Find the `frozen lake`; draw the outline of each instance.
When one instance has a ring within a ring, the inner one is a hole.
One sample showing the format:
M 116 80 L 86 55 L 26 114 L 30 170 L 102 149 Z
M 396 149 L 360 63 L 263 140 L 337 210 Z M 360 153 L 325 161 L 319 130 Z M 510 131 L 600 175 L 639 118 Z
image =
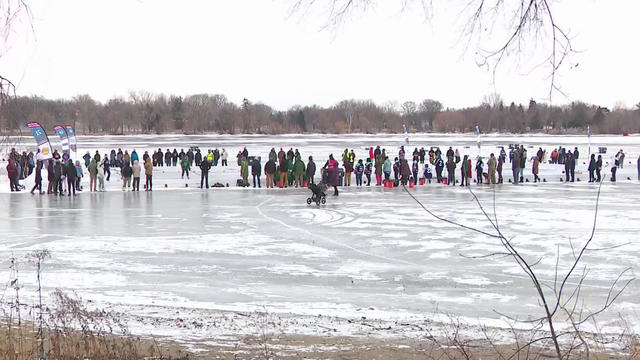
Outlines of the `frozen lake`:
M 502 324 L 496 311 L 522 318 L 542 315 L 532 285 L 512 259 L 503 257 L 476 259 L 464 257 L 501 251 L 497 240 L 433 219 L 402 189 L 354 188 L 343 190 L 338 198 L 329 196 L 324 207 L 306 205 L 307 190 L 192 189 L 197 181 L 192 179 L 188 190 L 181 186 L 177 169 L 175 174 L 159 173 L 157 183 L 170 183 L 169 190 L 146 193 L 121 192 L 112 182 L 107 193 L 84 193 L 74 198 L 1 193 L 0 278 L 9 279 L 8 257 L 44 248 L 50 249 L 53 258 L 47 261 L 43 280 L 46 293 L 56 288 L 75 292 L 97 304 L 136 315 L 160 314 L 170 318 L 176 309 L 237 312 L 259 310 L 305 316 L 329 316 L 411 321 L 422 318 L 436 310 L 493 325 Z M 558 248 L 561 274 L 571 263 L 570 241 L 577 247 L 590 236 L 597 186 L 584 182 L 569 184 L 554 182 L 516 186 L 506 184 L 496 188 L 497 216 L 503 231 L 531 263 L 542 259 L 536 270 L 541 280 L 552 286 Z M 604 301 L 611 282 L 628 266 L 635 273 L 639 260 L 637 236 L 640 231 L 640 197 L 637 181 L 624 181 L 617 184 L 605 183 L 602 188 L 596 235 L 591 248 L 604 250 L 587 251 L 583 264 L 591 270 L 582 292 L 586 308 L 595 309 Z M 491 231 L 467 189 L 431 185 L 411 191 L 425 206 L 442 217 Z M 634 282 L 610 311 L 602 315 L 600 325 L 614 324 L 620 312 L 639 330 L 640 288 Z M 307 145 L 316 155 L 349 147 L 364 148 L 365 143 L 313 139 L 289 140 L 305 154 Z M 492 208 L 493 189 L 476 186 L 472 187 L 488 209 Z M 632 162 L 639 152 L 635 145 L 604 140 L 605 145 L 623 146 Z M 167 146 L 154 139 L 133 139 L 149 149 Z M 111 137 L 101 143 L 89 141 L 83 149 L 110 148 Z M 23 276 L 27 291 L 32 290 L 33 275 L 25 265 Z M 567 137 L 536 142 L 547 148 L 560 141 L 568 145 Z M 171 330 L 144 328 L 146 332 L 167 333 Z M 223 328 L 214 333 L 231 333 L 243 331 Z M 475 137 L 469 136 L 462 141 L 475 146 Z M 254 147 L 271 148 L 259 139 Z M 556 169 L 540 169 L 558 177 Z M 243 137 L 237 146 L 244 146 L 250 137 Z M 509 138 L 496 140 L 496 144 L 512 142 Z

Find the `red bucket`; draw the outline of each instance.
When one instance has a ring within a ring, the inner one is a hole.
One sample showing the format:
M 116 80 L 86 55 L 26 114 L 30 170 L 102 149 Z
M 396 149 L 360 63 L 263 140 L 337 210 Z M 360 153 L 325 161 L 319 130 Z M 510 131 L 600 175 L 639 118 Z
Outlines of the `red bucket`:
M 277 186 L 278 188 L 282 188 L 282 184 L 281 181 L 277 181 Z
M 444 185 L 448 185 L 448 179 L 444 178 L 446 179 L 443 179 L 443 183 Z
M 410 181 L 409 184 L 409 188 L 412 189 L 416 186 L 415 185 L 413 181 Z
M 308 183 L 305 181 L 303 181 L 303 187 L 306 187 L 304 188 L 308 187 Z
M 425 184 L 425 180 L 426 179 L 422 178 L 420 179 L 419 180 L 419 185 L 423 185 Z

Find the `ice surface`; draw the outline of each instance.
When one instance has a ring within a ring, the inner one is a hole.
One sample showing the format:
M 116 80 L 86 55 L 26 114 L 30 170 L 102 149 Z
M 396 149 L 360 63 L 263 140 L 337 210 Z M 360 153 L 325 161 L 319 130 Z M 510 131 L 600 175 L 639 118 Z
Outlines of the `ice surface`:
M 46 263 L 43 278 L 45 294 L 56 288 L 75 291 L 96 304 L 135 315 L 173 319 L 190 312 L 195 319 L 224 312 L 267 311 L 303 319 L 313 317 L 365 318 L 380 321 L 421 321 L 437 310 L 471 320 L 499 326 L 501 318 L 494 310 L 522 318 L 542 315 L 530 281 L 512 259 L 504 257 L 473 259 L 467 257 L 502 251 L 497 240 L 432 219 L 402 189 L 343 188 L 339 197 L 328 197 L 326 207 L 308 206 L 305 201 L 310 192 L 302 189 L 196 189 L 200 179 L 181 180 L 178 168 L 156 168 L 154 193 L 121 192 L 116 169 L 105 193 L 82 193 L 74 198 L 0 193 L 0 245 L 0 279 L 9 279 L 8 257 L 47 247 L 53 255 Z M 542 261 L 535 268 L 541 280 L 552 287 L 557 252 L 560 256 L 560 273 L 565 272 L 572 259 L 571 244 L 578 248 L 591 234 L 597 187 L 584 181 L 567 185 L 556 180 L 543 184 L 503 185 L 496 188 L 496 213 L 501 228 L 530 262 Z M 583 262 L 590 270 L 582 292 L 587 309 L 596 309 L 605 299 L 610 284 L 625 267 L 635 272 L 639 260 L 640 202 L 635 164 L 640 148 L 635 137 L 594 137 L 592 142 L 608 146 L 611 153 L 622 146 L 632 164 L 621 171 L 619 184 L 603 184 L 593 250 L 587 252 Z M 95 137 L 79 139 L 80 151 L 135 146 L 140 154 L 146 149 L 184 147 L 194 142 L 202 147 L 227 147 L 232 165 L 239 147 L 246 146 L 266 158 L 270 147 L 299 148 L 305 158 L 310 153 L 323 165 L 327 152 L 340 153 L 345 147 L 354 148 L 357 156 L 364 156 L 364 147 L 380 143 L 389 149 L 401 143 L 400 136 L 339 136 L 133 137 Z M 491 231 L 468 189 L 430 184 L 410 191 L 431 210 L 446 218 Z M 490 136 L 483 140 L 483 154 L 497 145 L 523 141 L 527 144 L 544 147 L 549 151 L 557 144 L 581 146 L 581 158 L 586 159 L 586 137 Z M 638 331 L 639 289 L 634 282 L 610 311 L 601 315 L 601 326 L 614 325 L 620 311 Z M 477 152 L 474 136 L 425 136 L 418 146 L 457 144 L 463 154 Z M 234 183 L 239 170 L 233 165 L 227 169 L 214 168 L 210 180 Z M 493 190 L 485 186 L 472 186 L 487 211 L 492 211 Z M 176 335 L 169 322 L 162 326 L 138 326 L 137 331 Z M 34 277 L 28 264 L 21 265 L 26 294 L 33 289 Z M 220 326 L 209 329 L 211 334 L 239 334 L 243 327 Z M 541 173 L 560 178 L 560 166 L 541 165 Z M 358 335 L 362 329 L 344 327 L 341 334 Z M 288 331 L 318 331 L 292 325 Z M 178 332 L 178 336 L 195 336 L 196 332 Z

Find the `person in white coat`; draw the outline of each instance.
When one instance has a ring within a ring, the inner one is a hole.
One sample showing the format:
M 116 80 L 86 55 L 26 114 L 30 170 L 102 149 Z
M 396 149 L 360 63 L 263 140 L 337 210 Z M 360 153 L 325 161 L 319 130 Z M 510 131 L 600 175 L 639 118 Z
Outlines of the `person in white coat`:
M 228 157 L 228 153 L 227 153 L 226 149 L 223 148 L 222 150 L 221 157 L 221 166 L 228 166 L 228 162 L 227 161 Z

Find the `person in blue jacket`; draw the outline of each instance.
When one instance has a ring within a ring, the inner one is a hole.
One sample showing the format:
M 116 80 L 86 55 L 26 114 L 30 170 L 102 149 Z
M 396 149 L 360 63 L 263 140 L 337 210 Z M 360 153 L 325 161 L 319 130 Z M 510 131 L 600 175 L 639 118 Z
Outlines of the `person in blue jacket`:
M 131 162 L 134 163 L 135 161 L 139 161 L 139 157 L 135 149 L 134 149 L 131 154 Z

